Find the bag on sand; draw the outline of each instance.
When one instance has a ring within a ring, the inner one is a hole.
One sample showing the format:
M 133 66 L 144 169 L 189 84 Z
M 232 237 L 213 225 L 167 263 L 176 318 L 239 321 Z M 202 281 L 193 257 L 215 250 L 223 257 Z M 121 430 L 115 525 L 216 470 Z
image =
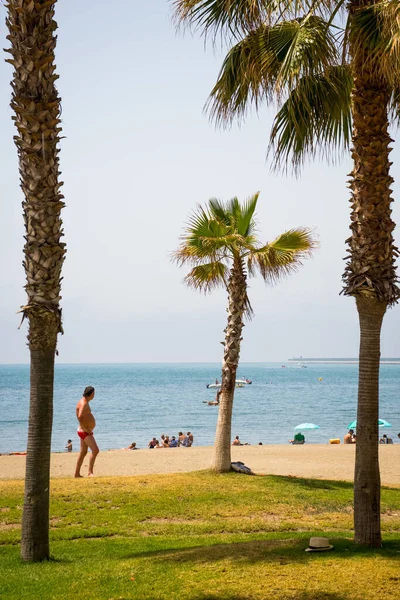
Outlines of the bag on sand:
M 252 475 L 254 474 L 251 469 L 252 468 L 247 467 L 243 462 L 237 461 L 238 462 L 233 462 L 231 463 L 231 467 L 234 471 L 247 474 Z

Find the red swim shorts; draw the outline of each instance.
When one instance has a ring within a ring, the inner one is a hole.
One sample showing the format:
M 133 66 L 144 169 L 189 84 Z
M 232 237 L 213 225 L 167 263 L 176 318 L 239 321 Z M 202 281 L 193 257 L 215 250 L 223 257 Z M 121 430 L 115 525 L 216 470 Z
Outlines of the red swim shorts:
M 77 430 L 77 433 L 79 437 L 83 440 L 87 437 L 93 435 L 93 432 L 89 433 L 88 433 L 84 431 Z

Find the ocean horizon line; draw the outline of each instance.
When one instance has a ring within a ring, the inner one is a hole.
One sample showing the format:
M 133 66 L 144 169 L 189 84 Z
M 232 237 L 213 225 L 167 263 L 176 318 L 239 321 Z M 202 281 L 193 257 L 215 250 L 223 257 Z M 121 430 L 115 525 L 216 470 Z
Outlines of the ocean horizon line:
M 218 364 L 221 365 L 221 361 L 127 361 L 110 361 L 88 362 L 60 362 L 56 361 L 55 366 L 72 365 L 72 366 L 83 365 L 159 365 L 209 365 L 207 364 L 214 365 Z M 244 361 L 239 363 L 239 365 L 250 364 L 255 364 L 259 365 L 266 364 L 280 364 L 290 362 L 287 360 L 267 360 L 265 361 Z M 18 363 L 11 362 L 13 363 L 0 363 L 0 366 L 30 366 L 29 362 Z
M 217 365 L 221 365 L 221 360 L 215 361 L 114 361 L 68 362 L 70 361 L 62 362 L 56 361 L 54 366 L 73 366 L 108 365 Z M 239 362 L 239 366 L 244 365 L 283 364 L 296 362 L 300 363 L 319 364 L 359 364 L 359 359 L 355 357 L 315 357 L 311 358 L 307 357 L 294 357 L 289 359 L 275 360 L 254 361 L 248 360 Z M 380 364 L 400 364 L 400 357 L 384 357 L 380 359 Z M 0 363 L 0 366 L 29 366 L 31 362 L 11 362 Z

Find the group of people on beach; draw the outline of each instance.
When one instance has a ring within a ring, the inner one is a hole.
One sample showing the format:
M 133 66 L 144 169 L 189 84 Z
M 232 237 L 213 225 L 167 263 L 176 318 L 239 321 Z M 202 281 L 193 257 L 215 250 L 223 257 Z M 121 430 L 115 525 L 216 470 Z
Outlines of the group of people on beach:
M 96 423 L 89 404 L 93 399 L 95 395 L 95 389 L 91 386 L 87 386 L 84 391 L 82 397 L 78 402 L 76 406 L 76 416 L 79 423 L 77 433 L 80 440 L 80 450 L 76 464 L 75 477 L 83 477 L 80 473 L 81 467 L 90 447 L 91 455 L 89 462 L 88 476 L 92 477 L 94 475 L 93 470 L 95 461 L 99 453 L 99 449 L 94 437 L 93 433 Z M 177 437 L 162 434 L 159 441 L 154 436 L 147 446 L 151 449 L 157 448 L 190 447 L 194 444 L 194 435 L 189 431 L 185 434 L 180 431 Z M 72 452 L 72 440 L 68 440 L 66 450 Z M 125 450 L 137 450 L 136 442 L 134 442 Z
M 353 429 L 350 429 L 346 435 L 344 437 L 344 443 L 347 444 L 355 444 L 356 442 L 356 435 Z M 381 438 L 379 440 L 379 444 L 393 444 L 393 439 L 387 436 L 387 434 L 383 434 Z M 400 440 L 400 434 L 399 432 L 398 437 Z
M 80 471 L 84 460 L 90 447 L 91 453 L 88 471 L 88 476 L 93 478 L 93 470 L 96 459 L 99 453 L 99 449 L 93 434 L 96 423 L 89 404 L 93 399 L 95 395 L 95 389 L 91 386 L 87 386 L 84 391 L 82 397 L 78 402 L 76 406 L 76 415 L 78 422 L 77 434 L 80 440 L 80 449 L 75 470 L 75 477 L 82 477 Z M 192 447 L 195 438 L 189 430 L 185 435 L 181 430 L 177 436 L 170 436 L 162 434 L 159 441 L 156 437 L 153 437 L 148 444 L 149 449 L 159 448 Z M 352 444 L 356 443 L 356 435 L 354 430 L 350 429 L 343 439 L 345 444 Z M 289 441 L 292 443 L 305 443 L 305 438 L 301 433 L 297 433 L 294 439 Z M 378 440 L 382 444 L 390 444 L 394 441 L 385 434 Z M 232 446 L 250 445 L 241 443 L 238 434 L 232 442 Z M 72 452 L 72 440 L 69 439 L 66 446 L 68 452 Z M 133 450 L 137 449 L 135 441 L 125 450 Z M 400 432 L 397 437 L 400 439 Z
M 157 448 L 170 448 L 183 446 L 184 447 L 192 447 L 194 440 L 194 435 L 189 431 L 185 435 L 181 430 L 177 436 L 170 436 L 162 434 L 160 437 L 160 441 L 155 437 L 152 438 L 148 444 L 148 448 L 152 449 Z

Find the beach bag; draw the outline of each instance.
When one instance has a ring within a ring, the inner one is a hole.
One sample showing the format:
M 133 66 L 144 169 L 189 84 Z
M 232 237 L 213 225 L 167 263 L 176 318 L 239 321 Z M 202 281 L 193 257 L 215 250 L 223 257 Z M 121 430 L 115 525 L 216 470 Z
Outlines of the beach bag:
M 242 462 L 240 461 L 236 461 L 238 462 L 232 462 L 231 464 L 231 468 L 236 472 L 252 475 L 253 473 L 251 469 Z

